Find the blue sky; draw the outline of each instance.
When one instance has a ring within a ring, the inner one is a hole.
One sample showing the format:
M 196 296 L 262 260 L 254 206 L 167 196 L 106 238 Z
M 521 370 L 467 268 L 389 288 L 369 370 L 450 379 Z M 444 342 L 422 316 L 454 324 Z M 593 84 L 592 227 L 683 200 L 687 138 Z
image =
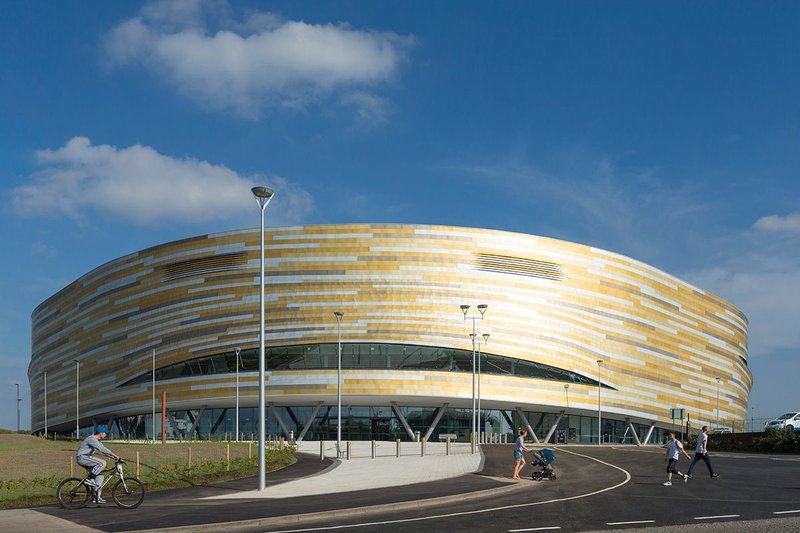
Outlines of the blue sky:
M 3 226 L 0 319 L 0 402 L 13 407 L 18 382 L 22 392 L 22 428 L 29 427 L 30 311 L 44 299 L 101 263 L 142 248 L 183 237 L 258 225 L 258 212 L 248 188 L 267 183 L 279 191 L 268 211 L 267 225 L 315 223 L 390 222 L 490 227 L 586 243 L 639 259 L 717 294 L 740 307 L 750 317 L 750 358 L 756 383 L 750 400 L 757 419 L 797 408 L 796 376 L 800 371 L 800 98 L 800 4 L 793 2 L 472 2 L 456 1 L 222 2 L 34 2 L 9 0 L 0 23 L 0 220 Z M 16 412 L 0 411 L 0 427 L 15 428 Z

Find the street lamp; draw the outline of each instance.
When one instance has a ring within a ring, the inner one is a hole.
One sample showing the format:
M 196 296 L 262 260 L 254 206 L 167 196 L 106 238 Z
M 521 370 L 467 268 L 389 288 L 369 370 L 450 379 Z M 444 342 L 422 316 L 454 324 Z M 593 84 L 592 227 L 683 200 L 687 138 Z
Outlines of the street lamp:
M 479 423 L 481 419 L 481 344 L 485 345 L 488 344 L 488 339 L 491 334 L 485 333 L 482 336 L 484 340 L 482 341 L 478 341 L 478 366 L 477 371 L 478 375 L 477 392 L 477 411 Z M 479 429 L 479 436 L 482 431 L 482 425 Z
M 72 359 L 76 364 L 76 439 L 79 439 L 79 373 L 80 363 L 78 359 Z
M 240 352 L 240 348 L 237 347 L 235 350 L 236 358 L 235 367 L 236 365 L 236 405 L 235 428 L 236 435 L 235 438 L 235 442 L 239 442 L 239 381 L 239 370 Z
M 602 432 L 601 425 L 602 421 L 601 410 L 601 382 L 602 384 L 601 376 L 601 372 L 603 361 L 598 359 L 596 362 L 598 366 L 598 445 L 602 445 Z
M 475 454 L 476 448 L 476 386 L 476 320 L 482 320 L 488 307 L 488 304 L 481 304 L 477 306 L 481 316 L 467 316 L 470 306 L 465 304 L 460 306 L 465 320 L 472 320 L 472 408 L 472 424 L 471 447 L 471 453 Z
M 44 427 L 44 431 L 45 439 L 48 435 L 48 427 L 47 404 L 47 371 L 44 371 Z
M 156 441 L 156 418 L 155 414 L 156 396 L 156 381 L 155 358 L 155 348 L 152 351 L 152 416 L 152 433 L 153 443 L 157 442 Z
M 716 378 L 717 386 L 717 403 L 716 412 L 717 410 L 716 419 L 716 427 L 719 428 L 719 418 L 720 410 L 719 406 L 720 386 L 720 378 Z
M 337 399 L 337 457 L 341 457 L 341 353 L 341 322 L 343 315 L 343 311 L 335 311 L 334 314 L 337 321 Z
M 251 188 L 251 190 L 260 208 L 260 305 L 259 352 L 259 419 L 258 468 L 258 491 L 262 493 L 265 489 L 265 476 L 266 472 L 265 457 L 265 333 L 265 267 L 264 216 L 265 209 L 274 196 L 274 190 L 261 186 Z
M 568 410 L 569 408 L 569 395 L 568 397 L 569 384 L 565 384 L 564 386 L 566 398 L 566 406 Z
M 19 396 L 19 383 L 15 383 L 16 388 L 17 410 L 17 432 L 19 435 L 20 429 L 20 404 L 21 400 Z

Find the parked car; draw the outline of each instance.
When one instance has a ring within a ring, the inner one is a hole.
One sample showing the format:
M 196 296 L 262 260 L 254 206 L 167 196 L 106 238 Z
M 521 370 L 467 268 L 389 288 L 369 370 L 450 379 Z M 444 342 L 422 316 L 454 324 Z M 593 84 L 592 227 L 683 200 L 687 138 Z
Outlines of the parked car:
M 800 412 L 790 412 L 780 416 L 775 419 L 766 422 L 764 428 L 765 431 L 783 430 L 791 431 L 796 430 L 800 431 Z

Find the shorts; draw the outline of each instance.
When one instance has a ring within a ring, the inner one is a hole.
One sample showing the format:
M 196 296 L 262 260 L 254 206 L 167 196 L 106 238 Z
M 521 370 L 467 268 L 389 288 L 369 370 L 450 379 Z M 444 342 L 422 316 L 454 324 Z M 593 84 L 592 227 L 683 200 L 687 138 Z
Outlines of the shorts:
M 516 451 L 515 449 L 514 454 L 514 456 L 515 460 L 519 461 L 523 459 L 523 456 L 522 451 Z
M 669 459 L 667 469 L 667 473 L 673 473 L 677 472 L 677 466 L 678 460 L 676 459 Z

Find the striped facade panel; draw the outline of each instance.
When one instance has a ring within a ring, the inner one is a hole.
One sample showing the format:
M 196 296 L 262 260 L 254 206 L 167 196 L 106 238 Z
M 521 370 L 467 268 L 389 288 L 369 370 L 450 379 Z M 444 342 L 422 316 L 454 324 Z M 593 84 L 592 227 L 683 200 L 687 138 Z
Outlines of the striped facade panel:
M 685 407 L 696 420 L 745 420 L 752 377 L 747 365 L 747 319 L 741 311 L 723 300 L 644 263 L 600 249 L 541 237 L 491 230 L 437 226 L 358 224 L 277 228 L 266 230 L 266 347 L 309 346 L 337 343 L 336 309 L 343 311 L 341 342 L 472 350 L 471 333 L 491 333 L 487 344 L 479 346 L 485 354 L 562 369 L 586 378 L 586 382 L 566 382 L 487 370 L 481 377 L 481 396 L 484 407 L 589 414 L 597 410 L 598 379 L 603 384 L 602 407 L 605 415 L 667 427 L 671 407 Z M 258 347 L 260 242 L 258 230 L 241 230 L 171 242 L 116 259 L 91 271 L 42 303 L 32 314 L 32 350 L 29 378 L 33 393 L 32 428 L 39 432 L 45 425 L 44 378 L 47 374 L 47 423 L 52 430 L 75 428 L 77 379 L 79 383 L 78 409 L 81 426 L 151 411 L 151 381 L 135 380 L 150 373 L 154 359 L 158 370 L 199 358 Z M 353 405 L 471 406 L 472 373 L 434 369 L 366 368 L 347 368 L 343 373 L 343 402 Z M 336 368 L 268 371 L 267 399 L 277 405 L 336 404 Z M 166 391 L 170 408 L 232 407 L 236 388 L 233 373 L 207 373 L 157 380 L 157 391 Z M 251 370 L 240 375 L 240 405 L 257 405 L 257 374 Z M 489 304 L 484 320 L 464 320 L 459 305 L 470 304 L 469 316 L 477 316 L 476 304 Z

